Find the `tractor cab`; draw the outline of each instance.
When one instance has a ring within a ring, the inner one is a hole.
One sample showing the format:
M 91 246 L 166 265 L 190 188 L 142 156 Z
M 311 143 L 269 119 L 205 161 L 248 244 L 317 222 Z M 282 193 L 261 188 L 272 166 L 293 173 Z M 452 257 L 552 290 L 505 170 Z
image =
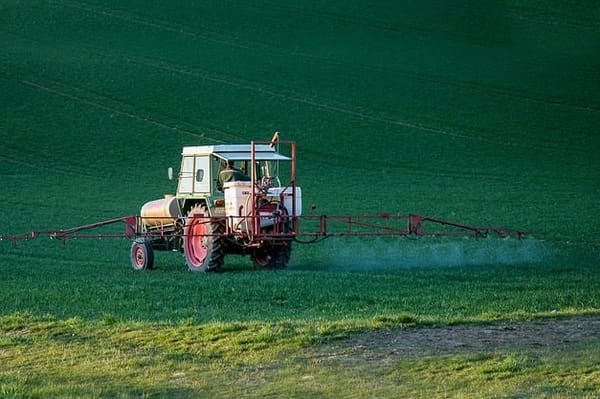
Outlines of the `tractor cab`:
M 280 163 L 292 163 L 292 157 L 276 151 L 275 147 L 267 144 L 238 144 L 233 145 L 191 146 L 183 148 L 181 166 L 178 178 L 178 185 L 176 194 L 182 214 L 186 213 L 191 207 L 199 201 L 204 202 L 211 215 L 223 215 L 224 209 L 225 193 L 227 186 L 234 182 L 246 182 L 244 186 L 253 186 L 260 190 L 282 187 L 282 183 L 287 186 L 294 184 L 291 171 Z

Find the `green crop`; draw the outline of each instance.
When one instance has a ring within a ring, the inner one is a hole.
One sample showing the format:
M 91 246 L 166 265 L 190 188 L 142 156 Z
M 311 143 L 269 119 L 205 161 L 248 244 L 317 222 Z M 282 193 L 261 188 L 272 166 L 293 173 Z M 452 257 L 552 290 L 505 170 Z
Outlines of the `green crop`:
M 0 235 L 70 227 L 137 213 L 143 204 L 176 190 L 165 171 L 179 165 L 181 146 L 238 143 L 269 139 L 275 130 L 298 144 L 298 177 L 306 213 L 339 214 L 418 213 L 475 225 L 500 226 L 531 231 L 523 241 L 467 238 L 388 239 L 332 238 L 314 245 L 295 245 L 290 267 L 284 272 L 253 271 L 248 258 L 227 256 L 223 274 L 189 274 L 179 253 L 156 253 L 156 271 L 135 273 L 130 268 L 128 239 L 50 241 L 46 237 L 16 245 L 0 241 L 0 397 L 596 397 L 600 386 L 598 338 L 557 346 L 509 346 L 497 350 L 423 354 L 413 358 L 395 358 L 379 353 L 364 359 L 334 345 L 362 333 L 456 325 L 486 325 L 565 317 L 597 317 L 600 311 L 599 230 L 600 168 L 600 55 L 600 10 L 594 1 L 553 4 L 541 1 L 471 2 L 376 2 L 174 1 L 167 2 L 56 0 L 0 3 Z

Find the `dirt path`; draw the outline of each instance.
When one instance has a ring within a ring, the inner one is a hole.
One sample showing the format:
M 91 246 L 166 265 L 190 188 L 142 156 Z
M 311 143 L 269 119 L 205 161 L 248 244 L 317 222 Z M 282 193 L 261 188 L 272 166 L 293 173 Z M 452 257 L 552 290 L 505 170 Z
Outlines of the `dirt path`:
M 446 327 L 423 327 L 378 331 L 361 334 L 329 345 L 329 356 L 333 358 L 361 358 L 365 360 L 380 360 L 398 357 L 424 356 L 438 354 L 451 354 L 463 352 L 479 352 L 516 349 L 564 349 L 572 345 L 594 341 L 600 342 L 600 316 L 546 319 L 528 322 L 502 323 L 490 325 L 462 325 Z

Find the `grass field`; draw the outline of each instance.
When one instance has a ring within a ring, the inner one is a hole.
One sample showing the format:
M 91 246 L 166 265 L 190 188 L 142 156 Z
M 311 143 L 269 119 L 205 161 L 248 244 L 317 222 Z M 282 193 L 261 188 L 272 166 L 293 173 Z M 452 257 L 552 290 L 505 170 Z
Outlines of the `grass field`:
M 291 265 L 285 272 L 253 272 L 248 258 L 228 257 L 223 274 L 189 274 L 179 253 L 156 253 L 158 269 L 147 274 L 130 271 L 128 240 L 76 240 L 63 245 L 43 239 L 20 243 L 0 242 L 0 397 L 600 397 L 600 336 L 585 341 L 537 346 L 515 345 L 392 358 L 382 354 L 379 361 L 342 361 L 332 355 L 334 345 L 358 334 L 457 325 L 483 326 L 546 319 L 597 318 L 600 314 L 600 134 L 600 8 L 595 1 L 560 2 L 504 0 L 482 5 L 474 1 L 441 2 L 337 1 L 197 1 L 7 0 L 0 2 L 0 215 L 0 235 L 72 226 L 138 213 L 143 203 L 176 190 L 165 174 L 169 166 L 179 167 L 181 146 L 268 140 L 276 129 L 298 144 L 298 174 L 305 204 L 324 214 L 419 213 L 472 224 L 505 226 L 533 231 L 525 241 L 454 239 L 403 240 L 339 238 L 312 245 L 295 245 Z

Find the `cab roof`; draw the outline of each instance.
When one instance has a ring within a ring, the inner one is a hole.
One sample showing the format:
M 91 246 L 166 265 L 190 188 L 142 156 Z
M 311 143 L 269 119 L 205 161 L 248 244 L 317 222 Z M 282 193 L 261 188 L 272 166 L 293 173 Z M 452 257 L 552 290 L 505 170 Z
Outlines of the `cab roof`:
M 193 146 L 183 147 L 182 156 L 201 155 L 214 155 L 219 158 L 227 160 L 251 160 L 251 144 L 227 144 L 227 145 Z M 266 144 L 255 144 L 255 160 L 273 160 L 275 161 L 282 160 L 288 161 L 292 159 L 277 152 L 276 152 L 274 148 Z

